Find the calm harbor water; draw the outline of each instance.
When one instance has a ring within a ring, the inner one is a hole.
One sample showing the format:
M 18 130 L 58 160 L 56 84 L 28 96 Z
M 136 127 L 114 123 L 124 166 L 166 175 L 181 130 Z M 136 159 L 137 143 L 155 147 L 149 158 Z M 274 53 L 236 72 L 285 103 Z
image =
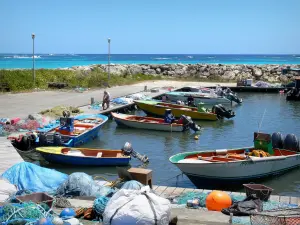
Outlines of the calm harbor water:
M 293 133 L 299 137 L 300 125 L 300 107 L 299 102 L 286 102 L 285 95 L 279 94 L 249 93 L 240 93 L 239 96 L 243 98 L 244 102 L 239 106 L 233 106 L 233 109 L 236 113 L 236 117 L 230 120 L 207 122 L 197 121 L 204 128 L 199 136 L 199 140 L 194 139 L 195 134 L 193 132 L 179 133 L 159 132 L 118 127 L 112 119 L 105 125 L 101 131 L 101 137 L 85 146 L 90 147 L 116 149 L 120 149 L 126 141 L 130 142 L 136 151 L 149 157 L 150 162 L 147 167 L 153 170 L 153 175 L 154 183 L 158 185 L 162 185 L 186 187 L 194 187 L 187 177 L 181 176 L 176 179 L 175 176 L 180 174 L 180 170 L 169 162 L 169 157 L 177 153 L 189 151 L 231 148 L 249 146 L 253 146 L 253 133 L 258 130 L 259 124 L 262 120 L 260 131 L 269 133 L 280 132 L 284 134 Z M 300 196 L 300 169 L 296 169 L 280 176 L 262 182 L 275 189 L 273 193 L 287 194 L 296 196 Z M 110 174 L 116 174 L 116 168 L 74 168 L 54 167 L 62 172 L 71 173 L 79 170 L 91 174 L 102 174 L 108 178 L 113 180 L 116 176 L 110 176 Z M 131 166 L 139 166 L 140 162 L 135 159 L 131 159 Z M 137 111 L 133 113 L 144 115 L 143 111 Z

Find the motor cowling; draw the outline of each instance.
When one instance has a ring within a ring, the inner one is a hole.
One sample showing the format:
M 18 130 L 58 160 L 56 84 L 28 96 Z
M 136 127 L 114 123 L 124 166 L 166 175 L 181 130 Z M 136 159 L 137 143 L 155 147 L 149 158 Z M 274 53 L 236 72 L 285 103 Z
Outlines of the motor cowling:
M 55 133 L 53 138 L 53 142 L 54 146 L 62 146 L 63 144 L 63 142 L 60 134 L 59 133 Z
M 43 133 L 41 133 L 38 135 L 39 139 L 39 145 L 42 146 L 47 146 L 48 144 L 47 138 L 46 134 L 42 132 Z
M 288 150 L 295 151 L 299 151 L 299 141 L 296 135 L 292 134 L 289 134 L 285 137 L 284 142 L 283 148 Z
M 185 129 L 189 128 L 193 130 L 194 131 L 198 131 L 202 128 L 194 122 L 191 118 L 191 117 L 183 115 L 182 114 L 179 120 L 181 125 L 182 123 L 183 125 L 185 128 Z
M 279 132 L 274 132 L 272 135 L 272 147 L 274 148 L 283 149 L 284 145 L 284 136 Z
M 219 104 L 212 107 L 212 113 L 216 114 L 218 117 L 219 118 L 224 118 L 224 117 L 229 119 L 230 118 L 234 117 L 235 115 L 235 114 L 232 110 L 228 110 L 221 104 Z

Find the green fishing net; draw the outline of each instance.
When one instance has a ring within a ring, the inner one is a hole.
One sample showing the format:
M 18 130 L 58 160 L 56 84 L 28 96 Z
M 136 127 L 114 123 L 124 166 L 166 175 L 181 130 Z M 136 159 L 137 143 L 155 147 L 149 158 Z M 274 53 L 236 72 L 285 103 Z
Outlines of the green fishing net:
M 39 205 L 32 202 L 28 202 L 24 203 L 12 203 L 5 205 L 4 206 L 0 208 L 0 222 L 4 222 L 19 219 L 38 219 L 51 216 L 52 215 L 47 212 L 50 210 L 49 206 L 43 203 L 39 204 Z

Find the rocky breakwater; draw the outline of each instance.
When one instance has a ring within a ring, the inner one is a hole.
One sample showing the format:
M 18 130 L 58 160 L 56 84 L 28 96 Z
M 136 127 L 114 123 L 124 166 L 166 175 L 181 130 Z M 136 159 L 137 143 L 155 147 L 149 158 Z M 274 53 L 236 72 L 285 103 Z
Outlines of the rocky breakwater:
M 119 64 L 110 64 L 110 73 L 118 75 L 126 75 L 141 74 L 159 76 L 165 76 L 177 78 L 191 78 L 213 80 L 233 80 L 246 79 L 248 78 L 256 80 L 261 80 L 271 82 L 286 82 L 296 76 L 297 76 L 297 72 L 291 72 L 286 75 L 282 75 L 282 68 L 286 68 L 287 66 L 291 66 L 291 68 L 300 68 L 300 65 L 235 65 L 213 64 L 129 64 L 125 65 Z M 79 66 L 69 68 L 70 70 L 93 71 L 97 69 L 104 72 L 108 72 L 108 65 L 104 65 Z

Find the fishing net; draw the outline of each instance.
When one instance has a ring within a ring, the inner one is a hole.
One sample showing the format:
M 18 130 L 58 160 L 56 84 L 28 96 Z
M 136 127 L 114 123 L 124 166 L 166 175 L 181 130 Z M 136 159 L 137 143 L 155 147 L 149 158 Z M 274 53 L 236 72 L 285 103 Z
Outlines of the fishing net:
M 52 118 L 58 118 L 63 116 L 63 111 L 68 111 L 72 114 L 70 115 L 73 116 L 82 113 L 82 112 L 79 108 L 70 106 L 58 106 L 51 109 L 48 109 L 40 112 L 41 115 L 46 116 Z
M 6 223 L 13 220 L 20 220 L 25 219 L 29 222 L 32 222 L 42 218 L 51 217 L 52 217 L 51 212 L 52 212 L 50 208 L 45 204 L 44 203 L 38 204 L 36 204 L 32 202 L 28 202 L 24 203 L 13 203 L 5 205 L 4 206 L 0 208 L 0 222 L 2 222 Z
M 251 216 L 250 219 L 252 225 L 296 225 L 300 224 L 300 208 L 295 208 L 289 209 L 291 208 L 285 208 L 287 209 L 283 209 L 271 210 L 256 214 Z
M 205 193 L 203 192 L 187 192 L 183 194 L 176 197 L 172 199 L 172 204 L 177 204 L 179 208 L 180 207 L 182 206 L 186 207 L 188 200 L 198 199 L 199 203 L 199 207 L 201 207 L 201 209 L 206 210 L 206 206 L 205 202 L 207 196 L 210 192 Z M 263 202 L 263 209 L 264 211 L 268 211 L 278 209 L 289 209 L 298 207 L 298 206 L 294 204 L 290 204 L 282 203 L 275 201 L 266 201 L 268 202 Z M 241 217 L 234 216 L 232 222 L 234 224 L 240 224 L 251 225 L 250 217 L 249 216 Z M 245 199 L 245 196 L 233 194 L 229 194 L 233 202 L 241 201 Z M 270 225 L 267 223 L 260 223 L 260 225 Z M 254 224 L 258 225 L 259 223 Z M 290 224 L 293 225 L 293 223 Z
M 173 203 L 178 204 L 187 204 L 188 200 L 198 199 L 199 201 L 199 206 L 202 207 L 206 207 L 206 198 L 210 192 L 205 192 L 207 193 L 201 192 L 187 192 L 183 194 L 179 196 L 178 196 L 173 199 Z M 233 202 L 241 201 L 244 200 L 245 197 L 244 196 L 231 194 L 230 196 Z

